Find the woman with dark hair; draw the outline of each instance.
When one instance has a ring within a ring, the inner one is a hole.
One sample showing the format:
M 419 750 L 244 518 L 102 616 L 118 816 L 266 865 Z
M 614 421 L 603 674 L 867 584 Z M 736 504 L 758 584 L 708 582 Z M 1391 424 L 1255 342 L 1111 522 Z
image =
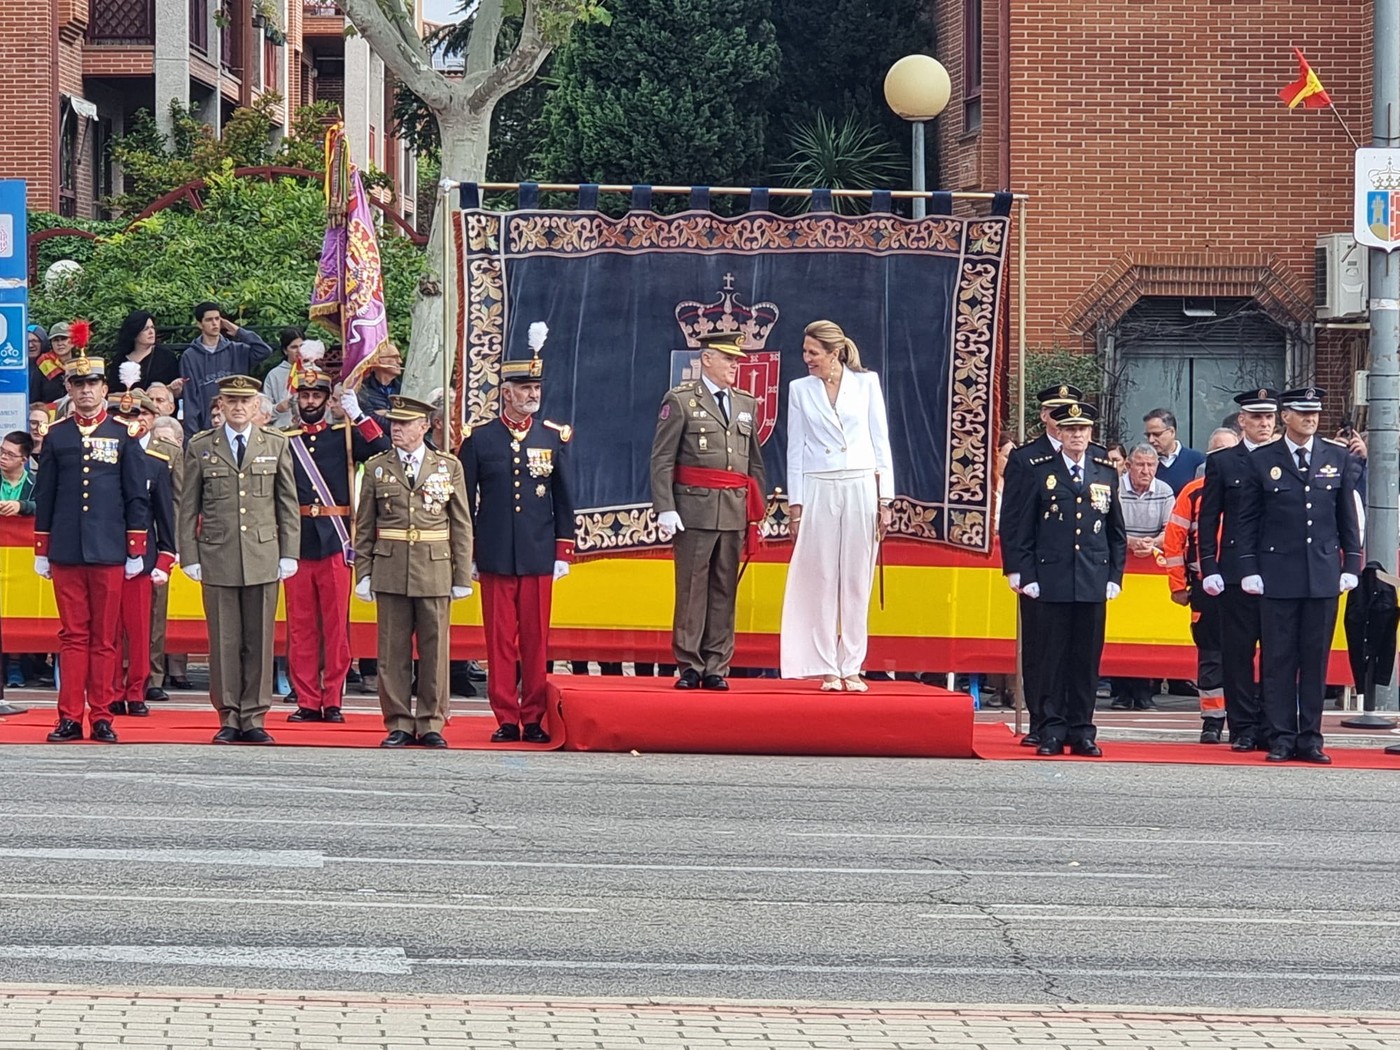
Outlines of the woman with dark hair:
M 300 351 L 305 339 L 303 330 L 298 327 L 287 327 L 279 330 L 279 341 L 284 360 L 269 370 L 264 379 L 263 392 L 274 401 L 274 414 L 270 425 L 280 429 L 290 428 L 297 417 L 294 411 L 298 394 L 290 386 L 292 369 L 298 364 Z
M 152 383 L 166 384 L 177 398 L 180 393 L 181 382 L 177 355 L 167 348 L 157 345 L 157 332 L 153 316 L 145 311 L 138 310 L 130 312 L 118 330 L 115 342 L 115 351 L 108 367 L 108 387 L 115 392 L 123 390 L 127 387 L 119 379 L 120 364 L 130 361 L 140 366 L 140 379 L 133 386 L 144 389 Z

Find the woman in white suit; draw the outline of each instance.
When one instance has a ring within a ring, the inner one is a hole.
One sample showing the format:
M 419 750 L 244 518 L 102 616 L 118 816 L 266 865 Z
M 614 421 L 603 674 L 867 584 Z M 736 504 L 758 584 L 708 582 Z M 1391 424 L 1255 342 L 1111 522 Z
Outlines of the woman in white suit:
M 791 533 L 796 541 L 787 576 L 781 624 L 781 671 L 783 678 L 818 678 L 823 690 L 866 691 L 860 674 L 867 650 L 867 620 L 878 543 L 891 522 L 891 503 L 895 489 L 884 399 L 878 376 L 861 366 L 858 348 L 834 322 L 820 319 L 804 330 L 803 358 L 810 374 L 790 383 L 787 418 L 787 476 Z

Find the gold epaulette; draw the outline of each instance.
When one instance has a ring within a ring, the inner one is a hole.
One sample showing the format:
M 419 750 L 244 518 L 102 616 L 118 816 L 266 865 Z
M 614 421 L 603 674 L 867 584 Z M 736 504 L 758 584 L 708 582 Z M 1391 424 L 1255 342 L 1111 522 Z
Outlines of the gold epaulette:
M 144 451 L 148 455 L 166 462 L 170 462 L 170 456 L 167 454 L 154 449 L 148 446 Z
M 303 429 L 299 427 L 295 428 L 290 428 L 278 432 L 284 436 L 290 439 L 290 438 L 299 436 L 303 433 Z
M 572 426 L 568 424 L 561 424 L 548 420 L 544 420 L 543 425 L 558 432 L 563 443 L 568 443 L 571 439 L 573 432 Z

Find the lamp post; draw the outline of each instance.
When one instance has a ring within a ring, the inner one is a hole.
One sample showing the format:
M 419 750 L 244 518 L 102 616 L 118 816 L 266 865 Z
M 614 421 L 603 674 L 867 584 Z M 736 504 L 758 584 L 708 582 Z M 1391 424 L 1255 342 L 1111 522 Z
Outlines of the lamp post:
M 889 70 L 884 82 L 884 94 L 888 105 L 898 116 L 911 122 L 912 134 L 913 190 L 920 192 L 925 190 L 925 152 L 924 123 L 939 116 L 951 97 L 951 81 L 946 69 L 935 59 L 928 55 L 916 54 L 899 59 Z M 922 196 L 914 200 L 913 214 L 916 219 L 926 215 L 926 201 Z

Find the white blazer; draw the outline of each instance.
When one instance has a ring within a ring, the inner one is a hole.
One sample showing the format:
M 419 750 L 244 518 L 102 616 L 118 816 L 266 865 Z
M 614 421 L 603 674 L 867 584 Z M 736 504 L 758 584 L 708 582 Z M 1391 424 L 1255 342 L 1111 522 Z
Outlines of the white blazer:
M 868 371 L 845 370 L 834 409 L 827 397 L 822 378 L 811 375 L 790 382 L 787 423 L 787 479 L 789 504 L 804 503 L 805 475 L 817 472 L 866 468 L 877 473 L 879 499 L 893 499 L 895 487 L 885 405 L 878 374 Z

